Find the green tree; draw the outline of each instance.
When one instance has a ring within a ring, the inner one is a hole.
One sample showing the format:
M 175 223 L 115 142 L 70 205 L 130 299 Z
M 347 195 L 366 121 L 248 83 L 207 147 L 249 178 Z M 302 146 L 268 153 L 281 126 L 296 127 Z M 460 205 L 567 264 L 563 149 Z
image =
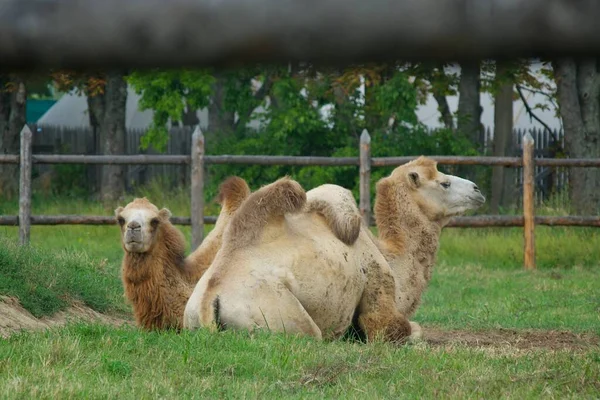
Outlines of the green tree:
M 275 67 L 259 67 L 215 73 L 210 71 L 154 71 L 132 74 L 129 81 L 141 95 L 143 107 L 160 111 L 147 142 L 156 147 L 165 144 L 167 139 L 166 120 L 180 120 L 188 105 L 198 108 L 205 107 L 209 110 L 209 126 L 206 134 L 208 154 L 253 154 L 323 156 L 357 156 L 360 132 L 365 128 L 370 131 L 374 156 L 421 154 L 454 154 L 471 151 L 470 143 L 454 135 L 451 128 L 430 132 L 417 120 L 416 107 L 424 99 L 422 82 L 411 78 L 411 69 L 401 63 L 357 65 L 342 69 L 317 67 L 312 64 L 297 64 Z M 308 188 L 329 181 L 351 188 L 357 188 L 356 167 L 325 168 L 281 166 L 210 166 L 209 172 L 212 182 L 208 188 L 210 193 L 226 175 L 234 174 L 242 176 L 254 185 L 267 183 L 285 174 L 291 174 Z M 248 128 L 249 120 L 258 124 L 258 129 Z M 389 170 L 377 169 L 377 174 L 383 175 Z

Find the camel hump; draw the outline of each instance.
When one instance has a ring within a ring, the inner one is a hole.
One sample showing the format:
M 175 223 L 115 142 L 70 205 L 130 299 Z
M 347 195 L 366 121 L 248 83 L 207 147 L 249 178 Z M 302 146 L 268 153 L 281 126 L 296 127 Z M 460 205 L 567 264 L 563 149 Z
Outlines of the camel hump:
M 232 213 L 238 209 L 242 203 L 250 194 L 250 189 L 245 180 L 236 176 L 231 176 L 222 183 L 219 188 L 218 202 L 228 213 Z
M 302 210 L 306 202 L 306 193 L 299 183 L 287 177 L 285 177 L 261 188 L 248 196 L 239 209 L 234 215 L 227 229 L 226 234 L 229 237 L 223 242 L 227 242 L 236 247 L 241 247 L 255 243 L 268 223 L 280 217 L 287 213 L 296 213 Z
M 330 184 L 326 184 L 318 187 L 307 192 L 307 201 L 306 212 L 316 212 L 323 216 L 327 224 L 335 236 L 344 243 L 351 246 L 357 239 L 360 233 L 362 223 L 362 219 L 353 196 L 349 190 L 337 185 Z

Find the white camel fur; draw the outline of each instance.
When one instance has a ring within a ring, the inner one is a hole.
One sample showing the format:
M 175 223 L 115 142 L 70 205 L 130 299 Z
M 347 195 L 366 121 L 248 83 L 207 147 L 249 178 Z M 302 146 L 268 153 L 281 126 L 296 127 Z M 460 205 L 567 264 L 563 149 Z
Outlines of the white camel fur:
M 371 340 L 378 337 L 400 343 L 410 335 L 419 336 L 420 330 L 417 324 L 410 324 L 407 318 L 413 313 L 430 278 L 442 227 L 453 217 L 480 206 L 486 200 L 473 182 L 438 172 L 435 161 L 422 157 L 394 170 L 391 175 L 378 181 L 375 214 L 379 231 L 379 238 L 374 237 L 366 226 L 360 223 L 360 214 L 349 190 L 333 185 L 323 185 L 306 193 L 296 181 L 284 178 L 262 188 L 249 196 L 236 212 L 225 230 L 221 247 L 212 264 L 196 285 L 184 311 L 184 328 L 194 329 L 199 327 L 245 329 L 266 328 L 272 331 L 311 335 L 317 338 L 338 338 L 354 323 Z

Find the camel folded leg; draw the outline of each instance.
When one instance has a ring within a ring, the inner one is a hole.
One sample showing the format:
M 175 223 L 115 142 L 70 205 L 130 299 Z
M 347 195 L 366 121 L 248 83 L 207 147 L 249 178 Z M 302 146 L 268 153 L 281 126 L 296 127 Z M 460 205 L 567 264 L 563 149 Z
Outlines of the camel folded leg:
M 306 193 L 307 199 L 305 210 L 307 212 L 316 212 L 323 216 L 332 233 L 341 241 L 350 246 L 354 244 L 358 237 L 361 229 L 362 219 L 360 212 L 350 191 L 340 186 L 331 184 L 325 184 L 311 190 Z
M 394 279 L 391 273 L 383 268 L 378 263 L 373 262 L 367 268 L 367 283 L 360 302 L 358 310 L 358 324 L 360 328 L 366 335 L 368 341 L 381 339 L 395 343 L 403 343 L 411 336 L 411 324 L 405 316 L 397 310 L 395 302 L 395 284 Z

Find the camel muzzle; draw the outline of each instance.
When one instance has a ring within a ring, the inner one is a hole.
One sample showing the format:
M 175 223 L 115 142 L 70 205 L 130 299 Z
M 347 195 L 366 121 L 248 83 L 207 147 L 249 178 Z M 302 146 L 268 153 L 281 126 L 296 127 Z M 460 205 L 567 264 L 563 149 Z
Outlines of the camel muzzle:
M 142 234 L 141 230 L 137 229 L 131 230 L 133 229 L 129 229 L 126 231 L 125 238 L 125 242 L 129 244 L 132 243 L 142 243 Z
M 477 190 L 474 196 L 470 197 L 470 199 L 475 206 L 478 207 L 484 204 L 486 200 L 485 196 L 482 194 Z

